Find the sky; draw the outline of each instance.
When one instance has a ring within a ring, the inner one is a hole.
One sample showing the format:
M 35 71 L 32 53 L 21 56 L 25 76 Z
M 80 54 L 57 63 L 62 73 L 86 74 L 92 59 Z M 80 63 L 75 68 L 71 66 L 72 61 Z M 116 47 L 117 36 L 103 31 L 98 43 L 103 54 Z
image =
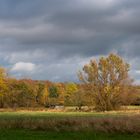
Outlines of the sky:
M 0 0 L 0 66 L 5 67 L 11 75 L 17 78 L 29 78 L 41 80 L 62 81 L 60 82 L 69 81 L 78 81 L 77 73 L 83 66 L 86 63 L 91 59 L 97 59 L 101 56 L 106 56 L 112 52 L 122 56 L 131 66 L 130 76 L 135 79 L 135 83 L 140 83 L 140 0 Z

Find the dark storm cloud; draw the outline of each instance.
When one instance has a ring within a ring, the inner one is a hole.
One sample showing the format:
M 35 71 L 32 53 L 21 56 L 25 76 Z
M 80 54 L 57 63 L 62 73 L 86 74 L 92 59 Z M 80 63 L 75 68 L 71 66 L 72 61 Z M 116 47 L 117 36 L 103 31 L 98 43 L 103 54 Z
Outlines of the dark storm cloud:
M 132 66 L 133 70 L 132 75 L 135 75 L 135 71 L 140 68 L 135 66 L 135 61 L 140 60 L 139 53 L 140 55 L 140 17 L 139 19 L 140 11 L 140 0 L 135 0 L 131 1 L 125 0 L 77 0 L 29 0 L 0 0 L 0 50 L 2 53 L 0 54 L 1 62 L 11 66 L 18 62 L 28 62 L 35 63 L 38 69 L 41 68 L 40 74 L 32 73 L 33 78 L 43 78 L 39 75 L 45 75 L 49 79 L 62 80 L 66 79 L 75 80 L 75 78 L 70 78 L 76 71 L 86 61 L 95 56 L 106 55 L 111 52 L 116 52 L 122 56 L 124 56 L 126 60 L 133 62 Z M 65 75 L 62 71 L 66 71 Z M 73 64 L 74 61 L 77 64 Z M 46 74 L 48 72 L 50 76 Z

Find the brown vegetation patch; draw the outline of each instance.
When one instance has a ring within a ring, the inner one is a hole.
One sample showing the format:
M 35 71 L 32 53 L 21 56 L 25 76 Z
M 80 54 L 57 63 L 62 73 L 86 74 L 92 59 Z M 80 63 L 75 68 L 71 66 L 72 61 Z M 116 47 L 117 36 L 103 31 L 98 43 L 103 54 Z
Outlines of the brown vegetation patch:
M 96 131 L 107 132 L 129 133 L 140 133 L 140 115 L 136 115 L 132 116 L 128 116 L 110 117 L 112 116 L 106 117 L 90 117 L 92 116 L 84 117 L 62 117 L 54 118 L 56 117 L 40 118 L 32 118 L 28 117 L 26 118 L 22 117 L 17 119 L 13 118 L 9 119 L 3 118 L 0 119 L 0 129 L 24 129 L 39 130 L 50 131 Z

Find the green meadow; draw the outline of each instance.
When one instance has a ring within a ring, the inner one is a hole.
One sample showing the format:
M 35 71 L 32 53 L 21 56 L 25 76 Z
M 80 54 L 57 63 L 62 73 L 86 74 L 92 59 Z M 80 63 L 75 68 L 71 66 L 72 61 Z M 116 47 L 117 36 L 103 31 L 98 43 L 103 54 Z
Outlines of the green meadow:
M 41 111 L 30 111 L 26 110 L 14 111 L 7 111 L 0 112 L 0 140 L 11 140 L 11 138 L 14 140 L 103 140 L 101 139 L 108 140 L 139 140 L 140 138 L 140 119 L 139 110 L 133 110 L 135 109 L 127 111 L 123 111 L 97 112 L 63 112 Z
M 105 133 L 87 132 L 56 132 L 38 131 L 20 130 L 1 130 L 0 133 L 0 140 L 12 140 L 10 139 L 17 140 L 138 140 L 140 139 L 140 135 L 136 134 L 111 134 Z

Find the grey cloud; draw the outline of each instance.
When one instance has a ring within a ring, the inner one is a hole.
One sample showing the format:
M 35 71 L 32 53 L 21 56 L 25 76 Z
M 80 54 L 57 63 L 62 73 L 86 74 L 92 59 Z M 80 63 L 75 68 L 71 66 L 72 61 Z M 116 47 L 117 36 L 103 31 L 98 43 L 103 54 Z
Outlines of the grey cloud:
M 81 68 L 80 61 L 83 62 L 94 56 L 106 55 L 111 52 L 116 52 L 122 56 L 127 60 L 133 62 L 132 67 L 132 74 L 136 78 L 135 70 L 140 68 L 135 63 L 140 60 L 139 53 L 140 55 L 140 17 L 139 19 L 140 11 L 140 0 L 135 0 L 131 1 L 125 0 L 88 0 L 59 0 L 55 1 L 47 0 L 0 0 L 0 52 L 1 64 L 8 67 L 8 65 L 13 65 L 18 62 L 23 61 L 35 63 L 37 65 L 41 66 L 42 72 L 32 74 L 31 77 L 39 79 L 43 79 L 44 73 L 48 79 L 59 80 L 76 80 L 75 74 L 78 68 Z M 62 67 L 58 67 L 58 62 Z M 69 60 L 73 60 L 72 64 Z

